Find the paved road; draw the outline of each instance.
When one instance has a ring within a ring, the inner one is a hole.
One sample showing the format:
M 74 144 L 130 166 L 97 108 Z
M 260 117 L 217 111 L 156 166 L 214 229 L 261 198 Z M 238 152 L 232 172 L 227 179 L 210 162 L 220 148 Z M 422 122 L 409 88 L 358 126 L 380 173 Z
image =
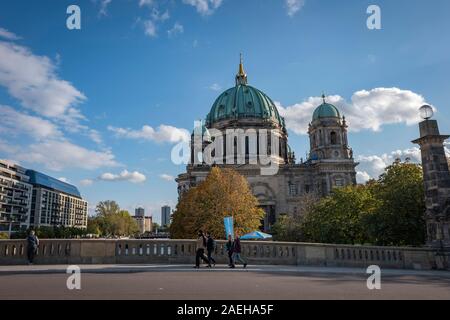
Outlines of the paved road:
M 195 270 L 191 266 L 175 265 L 166 266 L 160 265 L 141 265 L 137 266 L 123 265 L 80 266 L 82 271 L 82 289 L 78 291 L 69 291 L 66 286 L 67 276 L 65 266 L 46 266 L 16 267 L 0 266 L 0 299 L 164 299 L 187 300 L 198 299 L 215 300 L 246 299 L 267 300 L 290 299 L 450 299 L 450 272 L 426 271 L 382 270 L 382 289 L 378 291 L 369 291 L 366 286 L 367 276 L 365 270 L 345 268 L 327 268 L 274 266 L 252 267 L 245 271 L 241 269 L 231 270 L 222 265 L 212 270 L 207 269 Z

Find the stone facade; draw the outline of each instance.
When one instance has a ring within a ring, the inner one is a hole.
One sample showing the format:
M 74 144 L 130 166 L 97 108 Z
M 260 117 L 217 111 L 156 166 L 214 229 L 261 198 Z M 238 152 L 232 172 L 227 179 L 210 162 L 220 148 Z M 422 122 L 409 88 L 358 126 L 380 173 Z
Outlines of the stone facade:
M 207 117 L 205 127 L 195 129 L 191 141 L 191 160 L 186 172 L 177 177 L 179 195 L 206 179 L 212 163 L 198 162 L 198 153 L 204 154 L 209 144 L 220 136 L 224 148 L 223 161 L 213 163 L 212 165 L 224 168 L 232 168 L 247 178 L 254 195 L 258 198 L 260 205 L 266 212 L 263 230 L 269 232 L 279 216 L 283 214 L 293 214 L 300 209 L 302 195 L 313 193 L 321 197 L 329 195 L 333 188 L 356 184 L 356 165 L 353 156 L 353 152 L 349 147 L 347 135 L 347 123 L 335 106 L 327 103 L 325 97 L 323 103 L 315 111 L 309 126 L 310 149 L 308 159 L 298 161 L 288 143 L 288 134 L 284 119 L 280 116 L 274 103 L 262 92 L 247 85 L 247 77 L 241 63 L 236 80 L 236 87 L 229 89 L 219 96 Z M 264 166 L 260 161 L 256 163 L 251 161 L 253 153 L 261 154 L 261 145 L 268 148 L 271 160 L 279 166 L 276 174 L 268 175 L 261 174 L 261 170 Z M 274 137 L 265 139 L 263 135 L 253 135 L 257 146 L 252 152 L 248 130 L 258 132 L 269 130 Z M 201 138 L 200 151 L 196 146 L 200 145 L 195 141 L 198 132 Z
M 448 161 L 446 157 L 444 146 L 444 141 L 450 137 L 449 135 L 441 135 L 436 120 L 431 120 L 427 119 L 419 124 L 420 130 L 420 138 L 412 142 L 420 145 L 421 150 L 424 179 L 426 210 L 428 245 L 435 247 L 442 247 L 450 249 L 450 175 Z

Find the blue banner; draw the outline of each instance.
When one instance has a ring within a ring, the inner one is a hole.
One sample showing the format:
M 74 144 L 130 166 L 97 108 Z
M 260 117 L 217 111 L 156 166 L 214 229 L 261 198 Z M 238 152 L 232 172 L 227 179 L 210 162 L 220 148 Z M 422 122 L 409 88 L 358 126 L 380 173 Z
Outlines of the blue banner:
M 224 222 L 226 237 L 227 240 L 228 238 L 228 237 L 230 234 L 233 238 L 234 237 L 234 233 L 233 229 L 234 229 L 233 217 L 226 217 L 225 219 L 224 217 Z

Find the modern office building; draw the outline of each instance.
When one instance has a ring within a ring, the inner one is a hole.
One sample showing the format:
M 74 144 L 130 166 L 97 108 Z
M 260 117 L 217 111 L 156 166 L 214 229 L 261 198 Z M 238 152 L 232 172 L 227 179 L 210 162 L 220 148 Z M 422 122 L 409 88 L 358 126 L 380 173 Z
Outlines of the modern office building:
M 29 182 L 29 178 L 25 173 L 26 169 L 4 160 L 0 160 L 0 232 L 6 232 L 8 233 L 27 229 L 29 222 L 29 215 L 31 203 L 32 190 L 32 186 Z
M 87 202 L 83 200 L 78 189 L 74 186 L 33 170 L 27 170 L 26 174 L 29 178 L 29 182 L 33 187 L 29 224 L 33 227 L 46 226 L 57 226 L 87 228 L 88 206 Z
M 163 206 L 161 209 L 161 225 L 164 227 L 169 226 L 171 222 L 171 207 L 169 206 Z
M 144 234 L 148 232 L 152 232 L 153 226 L 153 221 L 151 216 L 145 216 L 145 209 L 140 207 L 135 209 L 135 216 L 131 217 L 137 222 L 139 230 L 139 234 Z
M 145 209 L 141 207 L 139 207 L 135 209 L 135 216 L 137 216 L 141 217 L 145 216 Z

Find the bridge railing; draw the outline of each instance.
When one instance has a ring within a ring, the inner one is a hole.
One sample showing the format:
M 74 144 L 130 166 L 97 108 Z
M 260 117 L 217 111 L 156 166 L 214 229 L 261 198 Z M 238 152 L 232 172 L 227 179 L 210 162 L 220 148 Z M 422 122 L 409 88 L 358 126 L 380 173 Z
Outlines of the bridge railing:
M 448 258 L 429 248 L 362 246 L 319 244 L 279 242 L 246 242 L 242 241 L 242 254 L 251 264 L 339 266 L 344 267 L 366 267 L 370 265 L 378 265 L 382 267 L 410 269 L 443 269 L 448 268 Z M 35 260 L 37 264 L 123 264 L 159 263 L 178 264 L 195 263 L 196 240 L 85 240 L 40 240 L 40 245 Z M 27 246 L 25 240 L 0 240 L 0 265 L 26 264 L 27 259 Z M 218 263 L 228 263 L 228 255 L 226 251 L 226 241 L 216 241 L 217 245 L 213 256 Z

